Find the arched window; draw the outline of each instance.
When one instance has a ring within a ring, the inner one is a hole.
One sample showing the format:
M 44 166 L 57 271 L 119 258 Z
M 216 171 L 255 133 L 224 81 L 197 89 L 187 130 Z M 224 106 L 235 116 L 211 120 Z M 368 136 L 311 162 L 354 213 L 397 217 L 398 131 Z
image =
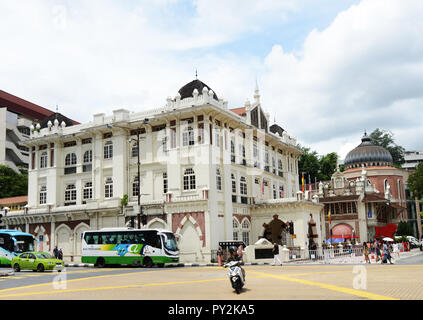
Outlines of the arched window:
M 77 158 L 75 153 L 71 153 L 73 154 L 67 154 L 65 158 L 65 166 L 69 166 L 76 165 L 77 163 Z
M 194 132 L 192 127 L 190 126 L 189 126 L 185 128 L 183 132 L 183 146 L 190 146 L 194 145 Z
M 399 180 L 397 180 L 398 197 L 399 200 L 402 200 L 402 194 L 401 181 Z
M 184 180 L 183 178 L 184 184 L 184 190 L 195 190 L 196 188 L 196 184 L 195 173 L 193 169 L 191 168 L 189 168 L 185 170 L 184 175 Z
M 92 150 L 88 150 L 84 153 L 83 162 L 86 163 L 91 163 L 92 161 Z
M 386 192 L 388 188 L 389 183 L 387 178 L 386 180 L 385 178 L 384 183 L 384 191 Z
M 238 222 L 234 217 L 233 222 L 233 240 L 238 242 L 239 238 L 240 227 Z
M 48 156 L 47 152 L 42 152 L 40 159 L 40 168 L 45 168 L 47 167 L 48 157 Z
M 250 224 L 248 220 L 249 219 L 244 219 L 244 221 L 242 223 L 242 240 L 245 244 L 247 246 L 249 245 L 250 239 Z

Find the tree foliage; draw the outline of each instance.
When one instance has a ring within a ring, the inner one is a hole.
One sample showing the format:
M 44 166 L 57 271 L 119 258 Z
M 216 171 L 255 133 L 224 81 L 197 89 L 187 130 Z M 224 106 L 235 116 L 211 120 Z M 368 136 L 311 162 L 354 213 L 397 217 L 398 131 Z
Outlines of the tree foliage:
M 407 182 L 409 189 L 413 194 L 414 197 L 417 197 L 417 199 L 422 199 L 423 197 L 423 163 L 421 163 L 416 167 L 416 171 L 410 174 Z
M 330 153 L 326 155 L 319 156 L 316 151 L 311 151 L 311 149 L 306 147 L 299 146 L 303 153 L 299 158 L 298 162 L 300 185 L 302 182 L 302 174 L 304 171 L 304 179 L 306 184 L 309 182 L 308 177 L 310 174 L 310 179 L 313 184 L 316 181 L 323 181 L 330 180 L 337 167 L 338 155 L 335 153 Z
M 375 145 L 381 146 L 389 151 L 393 159 L 393 163 L 395 167 L 400 168 L 403 163 L 405 162 L 403 154 L 406 150 L 401 146 L 397 145 L 394 141 L 394 135 L 391 131 L 385 130 L 381 130 L 377 128 L 369 135 Z
M 28 191 L 28 177 L 27 172 L 17 173 L 12 169 L 7 166 L 0 165 L 0 198 L 14 197 L 27 195 Z
M 396 233 L 397 236 L 408 236 L 413 234 L 413 229 L 410 223 L 408 222 L 402 221 L 398 223 L 398 225 Z

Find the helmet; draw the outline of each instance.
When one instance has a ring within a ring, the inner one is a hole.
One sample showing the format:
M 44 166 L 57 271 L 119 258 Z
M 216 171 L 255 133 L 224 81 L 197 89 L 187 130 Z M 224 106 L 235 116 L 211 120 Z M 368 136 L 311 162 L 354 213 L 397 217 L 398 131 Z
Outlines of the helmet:
M 237 252 L 237 248 L 235 246 L 231 246 L 230 248 L 229 246 L 229 251 L 230 253 Z

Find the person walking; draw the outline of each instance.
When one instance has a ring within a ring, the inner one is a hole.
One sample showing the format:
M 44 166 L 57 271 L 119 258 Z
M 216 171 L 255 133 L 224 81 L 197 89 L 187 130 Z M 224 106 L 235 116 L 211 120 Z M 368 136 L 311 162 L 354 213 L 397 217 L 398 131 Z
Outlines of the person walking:
M 273 247 L 272 251 L 274 255 L 274 261 L 272 265 L 276 265 L 277 260 L 282 267 L 282 263 L 279 257 L 279 245 L 277 243 L 273 243 L 274 247 Z
M 221 246 L 220 245 L 217 251 L 217 255 L 218 265 L 221 266 L 223 265 L 223 250 Z
M 63 260 L 63 252 L 61 247 L 58 251 L 58 258 L 59 260 Z
M 384 263 L 387 263 L 388 260 L 390 264 L 393 264 L 391 260 L 391 257 L 389 247 L 387 243 L 385 242 L 387 241 L 383 241 L 383 249 L 384 259 Z
M 397 242 L 393 244 L 393 251 L 394 257 L 399 259 L 400 258 L 400 254 L 399 243 L 397 243 Z
M 365 262 L 370 264 L 371 263 L 369 257 L 369 255 L 370 251 L 368 246 L 366 242 L 363 242 L 363 254 L 365 258 Z
M 380 262 L 378 261 L 381 260 L 381 252 L 379 244 L 377 240 L 376 240 L 374 244 L 375 251 L 376 255 L 376 263 Z
M 57 258 L 58 260 L 58 249 L 56 245 L 53 251 L 53 254 L 56 260 Z

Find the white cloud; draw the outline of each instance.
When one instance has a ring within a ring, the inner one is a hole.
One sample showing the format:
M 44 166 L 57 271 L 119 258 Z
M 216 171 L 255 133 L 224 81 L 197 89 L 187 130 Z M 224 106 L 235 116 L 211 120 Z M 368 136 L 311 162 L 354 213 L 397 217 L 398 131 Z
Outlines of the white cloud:
M 388 129 L 394 132 L 401 131 L 401 142 L 405 142 L 404 137 L 418 134 L 423 118 L 421 108 L 423 101 L 423 92 L 421 85 L 423 81 L 423 35 L 417 30 L 423 30 L 423 23 L 421 17 L 423 10 L 423 2 L 410 0 L 406 3 L 393 0 L 363 0 L 360 4 L 340 13 L 329 27 L 322 31 L 312 30 L 305 41 L 302 50 L 297 56 L 285 51 L 279 45 L 275 45 L 265 61 L 267 69 L 264 79 L 266 94 L 264 98 L 267 106 L 273 110 L 278 110 L 278 118 L 287 129 L 306 143 L 318 146 L 329 145 L 335 150 L 345 153 L 341 137 L 347 137 L 377 128 Z M 360 144 L 358 140 L 350 143 Z M 423 148 L 421 142 L 418 147 Z
M 0 38 L 2 42 L 0 73 L 0 88 L 54 110 L 57 103 L 61 112 L 81 122 L 91 121 L 93 114 L 100 112 L 111 113 L 113 109 L 126 108 L 132 111 L 155 108 L 164 105 L 167 96 L 174 96 L 180 87 L 194 78 L 195 69 L 199 69 L 199 78 L 212 87 L 219 96 L 229 101 L 231 107 L 241 107 L 247 98 L 252 99 L 256 76 L 258 77 L 263 107 L 291 134 L 295 135 L 303 145 L 311 146 L 320 153 L 337 152 L 344 155 L 350 146 L 358 145 L 364 129 L 370 132 L 377 127 L 393 131 L 398 143 L 413 149 L 422 149 L 422 124 L 423 82 L 423 19 L 423 2 L 416 0 L 401 1 L 391 0 L 364 0 L 342 12 L 323 30 L 311 30 L 299 51 L 289 52 L 283 49 L 284 39 L 274 45 L 264 59 L 240 48 L 217 51 L 212 49 L 234 43 L 251 35 L 266 35 L 273 32 L 294 14 L 299 15 L 305 10 L 321 10 L 318 5 L 308 1 L 252 1 L 232 1 L 200 0 L 189 2 L 174 0 L 146 1 L 79 0 L 19 1 L 0 0 Z

